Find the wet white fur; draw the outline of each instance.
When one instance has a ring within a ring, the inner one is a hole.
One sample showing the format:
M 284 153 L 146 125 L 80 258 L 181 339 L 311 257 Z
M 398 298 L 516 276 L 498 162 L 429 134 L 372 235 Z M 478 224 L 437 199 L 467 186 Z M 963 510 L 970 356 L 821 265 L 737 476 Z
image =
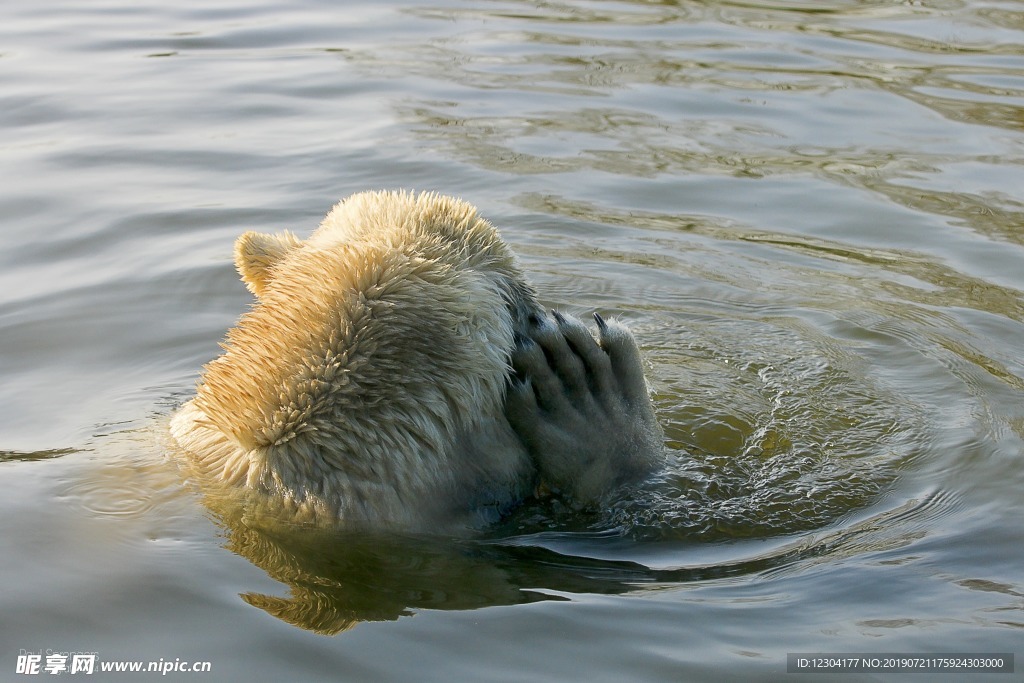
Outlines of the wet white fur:
M 512 255 L 495 230 L 464 202 L 435 194 L 359 193 L 338 204 L 306 242 L 287 232 L 274 235 L 247 233 L 237 240 L 234 259 L 245 284 L 259 299 L 228 334 L 222 355 L 207 365 L 196 396 L 172 418 L 171 433 L 204 483 L 245 491 L 298 519 L 431 531 L 447 525 L 473 525 L 480 510 L 512 504 L 533 485 L 533 464 L 501 412 L 514 335 L 538 306 Z

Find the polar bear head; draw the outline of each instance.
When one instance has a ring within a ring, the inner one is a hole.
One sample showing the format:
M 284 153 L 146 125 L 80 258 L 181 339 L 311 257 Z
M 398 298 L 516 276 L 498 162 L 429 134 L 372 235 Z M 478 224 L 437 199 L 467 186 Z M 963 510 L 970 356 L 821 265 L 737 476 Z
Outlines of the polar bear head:
M 508 443 L 508 429 L 492 426 L 502 415 L 503 393 L 515 336 L 540 309 L 512 254 L 493 226 L 464 201 L 429 193 L 370 192 L 353 195 L 335 207 L 305 242 L 291 233 L 241 235 L 235 246 L 235 262 L 242 279 L 258 301 L 228 334 L 222 355 L 207 365 L 196 396 L 172 423 L 172 433 L 202 470 L 218 480 L 282 497 L 291 506 L 318 514 L 400 522 L 413 515 L 429 516 L 423 507 L 460 492 L 468 475 L 506 488 L 523 479 L 521 446 L 511 456 L 500 448 L 470 447 L 473 441 Z

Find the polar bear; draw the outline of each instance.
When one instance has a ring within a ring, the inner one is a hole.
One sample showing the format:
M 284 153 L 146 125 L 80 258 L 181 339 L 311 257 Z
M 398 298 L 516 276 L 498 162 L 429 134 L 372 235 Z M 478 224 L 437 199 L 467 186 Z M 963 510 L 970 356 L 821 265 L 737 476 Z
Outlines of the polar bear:
M 547 315 L 497 230 L 464 201 L 431 193 L 364 192 L 338 203 L 305 242 L 291 233 L 241 235 L 235 246 L 235 266 L 257 302 L 228 333 L 223 354 L 205 367 L 196 395 L 171 420 L 170 433 L 203 483 L 238 492 L 296 520 L 413 531 L 477 528 L 495 520 L 542 485 L 583 503 L 596 501 L 619 483 L 640 476 L 654 464 L 662 445 L 634 339 L 623 325 L 598 318 L 598 340 L 579 320 L 560 314 Z

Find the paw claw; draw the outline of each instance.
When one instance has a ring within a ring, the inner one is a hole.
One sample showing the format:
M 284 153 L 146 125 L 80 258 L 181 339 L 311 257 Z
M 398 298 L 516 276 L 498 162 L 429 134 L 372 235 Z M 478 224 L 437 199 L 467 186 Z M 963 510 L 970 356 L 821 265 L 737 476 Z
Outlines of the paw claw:
M 642 477 L 656 465 L 662 445 L 661 434 L 643 375 L 643 368 L 635 339 L 623 324 L 594 313 L 599 335 L 571 315 L 552 310 L 549 315 L 530 319 L 531 328 L 523 332 L 512 354 L 512 376 L 505 406 L 509 421 L 535 460 L 540 479 L 578 502 L 597 502 L 616 485 Z

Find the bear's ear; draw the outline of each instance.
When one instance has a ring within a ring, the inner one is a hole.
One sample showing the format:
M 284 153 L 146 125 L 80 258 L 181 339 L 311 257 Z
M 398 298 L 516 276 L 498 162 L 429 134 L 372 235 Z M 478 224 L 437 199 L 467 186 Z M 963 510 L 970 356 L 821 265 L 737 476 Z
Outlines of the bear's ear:
M 261 297 L 272 276 L 271 269 L 286 253 L 302 245 L 302 241 L 289 231 L 272 234 L 249 232 L 242 235 L 236 240 L 234 249 L 235 265 L 246 287 L 257 297 Z

